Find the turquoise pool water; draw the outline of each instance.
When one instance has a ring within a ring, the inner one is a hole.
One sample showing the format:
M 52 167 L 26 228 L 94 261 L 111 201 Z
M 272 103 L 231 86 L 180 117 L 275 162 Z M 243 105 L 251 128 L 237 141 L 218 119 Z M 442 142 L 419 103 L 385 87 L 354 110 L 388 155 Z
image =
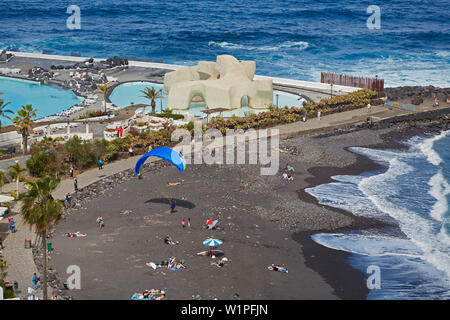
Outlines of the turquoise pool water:
M 121 84 L 114 89 L 109 98 L 112 103 L 118 107 L 126 107 L 132 104 L 148 104 L 149 100 L 141 96 L 143 95 L 140 91 L 147 87 L 153 87 L 157 90 L 163 89 L 164 85 L 155 83 L 141 81 L 143 82 L 132 82 Z M 297 95 L 279 91 L 274 91 L 274 106 L 276 106 L 277 94 L 278 94 L 278 107 L 290 106 L 289 107 L 293 106 L 302 107 L 302 100 L 298 100 L 299 96 Z M 187 110 L 174 110 L 175 113 L 189 112 L 189 114 L 197 116 L 205 116 L 205 114 L 200 111 L 205 109 L 205 103 L 192 103 L 190 108 Z M 223 112 L 223 117 L 231 117 L 232 115 L 243 116 L 247 112 L 256 113 L 267 110 L 258 110 L 245 107 L 230 111 Z M 167 105 L 167 94 L 161 99 L 157 99 L 156 104 L 156 111 L 159 112 L 165 109 Z
M 18 79 L 14 79 L 5 77 L 0 77 L 0 90 L 3 94 L 0 98 L 9 103 L 5 108 L 15 112 L 24 105 L 31 104 L 37 110 L 36 115 L 37 115 L 36 119 L 55 114 L 67 109 L 76 104 L 81 103 L 84 99 L 75 95 L 71 90 L 63 89 L 55 85 L 42 85 L 36 82 Z M 13 124 L 9 119 L 2 117 L 2 126 Z M 11 118 L 16 115 L 10 115 Z

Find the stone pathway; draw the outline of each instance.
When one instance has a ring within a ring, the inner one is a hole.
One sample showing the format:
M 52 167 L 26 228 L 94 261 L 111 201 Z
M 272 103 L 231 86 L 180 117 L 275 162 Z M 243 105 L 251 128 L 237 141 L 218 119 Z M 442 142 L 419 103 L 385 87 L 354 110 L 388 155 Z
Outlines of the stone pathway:
M 15 293 L 24 300 L 27 295 L 27 288 L 32 286 L 32 277 L 34 272 L 39 273 L 34 262 L 32 253 L 32 249 L 25 249 L 25 239 L 31 239 L 33 245 L 36 238 L 36 234 L 30 230 L 29 226 L 25 225 L 20 214 L 20 204 L 16 204 L 11 211 L 10 215 L 13 216 L 16 222 L 16 233 L 9 233 L 3 243 L 5 248 L 3 250 L 3 256 L 7 263 L 8 269 L 7 280 L 11 282 L 18 281 L 19 290 Z M 6 217 L 0 223 L 5 224 L 7 229 L 8 220 Z

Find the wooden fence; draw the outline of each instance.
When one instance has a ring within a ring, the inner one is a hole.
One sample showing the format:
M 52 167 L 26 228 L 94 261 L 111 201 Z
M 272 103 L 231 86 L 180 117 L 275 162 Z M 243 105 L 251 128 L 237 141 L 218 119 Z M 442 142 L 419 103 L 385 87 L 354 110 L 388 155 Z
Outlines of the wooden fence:
M 341 74 L 332 73 L 326 72 L 321 72 L 321 83 L 325 83 L 329 84 L 346 86 L 364 88 L 372 90 L 379 92 L 384 92 L 384 79 L 378 79 L 356 76 Z

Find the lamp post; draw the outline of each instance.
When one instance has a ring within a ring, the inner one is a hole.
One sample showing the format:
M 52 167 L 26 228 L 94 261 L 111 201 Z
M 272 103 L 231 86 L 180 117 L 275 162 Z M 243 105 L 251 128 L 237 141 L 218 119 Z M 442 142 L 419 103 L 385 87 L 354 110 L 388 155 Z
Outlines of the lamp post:
M 332 81 L 330 85 L 331 89 L 331 99 L 333 96 L 333 85 Z
M 163 93 L 161 93 L 160 98 L 160 112 L 161 114 L 163 110 L 162 109 L 162 103 L 163 97 Z
M 277 92 L 276 97 L 276 107 L 278 110 L 278 99 L 279 95 Z

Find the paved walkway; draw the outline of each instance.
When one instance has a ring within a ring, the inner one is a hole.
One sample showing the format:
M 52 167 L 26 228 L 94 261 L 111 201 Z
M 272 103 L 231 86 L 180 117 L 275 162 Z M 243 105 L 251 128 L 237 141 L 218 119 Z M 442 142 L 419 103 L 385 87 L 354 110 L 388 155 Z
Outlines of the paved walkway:
M 6 261 L 8 266 L 7 275 L 7 280 L 12 282 L 17 281 L 20 289 L 15 293 L 24 300 L 27 295 L 27 288 L 32 286 L 32 277 L 34 272 L 38 273 L 36 266 L 33 259 L 32 249 L 25 249 L 25 239 L 31 239 L 33 244 L 37 235 L 34 232 L 30 230 L 29 226 L 25 225 L 20 214 L 20 205 L 16 204 L 11 211 L 16 223 L 16 233 L 9 233 L 3 243 L 4 243 L 3 256 Z M 7 229 L 8 219 L 3 219 L 0 223 L 7 226 L 2 226 L 2 230 Z
M 5 248 L 3 252 L 9 266 L 8 275 L 8 281 L 14 281 L 15 280 L 19 282 L 19 287 L 22 291 L 22 298 L 27 287 L 31 285 L 31 278 L 36 269 L 33 259 L 31 249 L 24 249 L 24 242 L 26 238 L 34 239 L 35 235 L 23 224 L 20 216 L 16 213 L 15 218 L 17 222 L 17 232 L 14 234 L 9 234 L 4 241 Z M 330 127 L 346 124 L 355 124 L 363 121 L 369 116 L 379 120 L 394 116 L 411 113 L 412 112 L 396 109 L 390 110 L 383 106 L 373 106 L 370 114 L 365 108 L 346 112 L 339 113 L 322 117 L 321 120 L 316 119 L 310 119 L 306 122 L 297 122 L 278 126 L 279 132 L 281 136 L 293 135 L 298 133 L 319 130 L 326 127 Z M 133 157 L 105 165 L 103 170 L 99 170 L 95 168 L 82 173 L 77 176 L 79 188 L 82 188 L 107 177 L 134 167 L 137 160 L 140 156 Z M 63 199 L 65 194 L 74 192 L 73 179 L 63 180 L 54 192 L 54 197 L 58 199 Z M 15 188 L 14 183 L 3 187 L 3 192 L 7 192 L 10 189 Z M 12 212 L 18 212 L 19 208 L 17 204 Z M 7 219 L 3 219 L 0 223 L 7 223 Z

